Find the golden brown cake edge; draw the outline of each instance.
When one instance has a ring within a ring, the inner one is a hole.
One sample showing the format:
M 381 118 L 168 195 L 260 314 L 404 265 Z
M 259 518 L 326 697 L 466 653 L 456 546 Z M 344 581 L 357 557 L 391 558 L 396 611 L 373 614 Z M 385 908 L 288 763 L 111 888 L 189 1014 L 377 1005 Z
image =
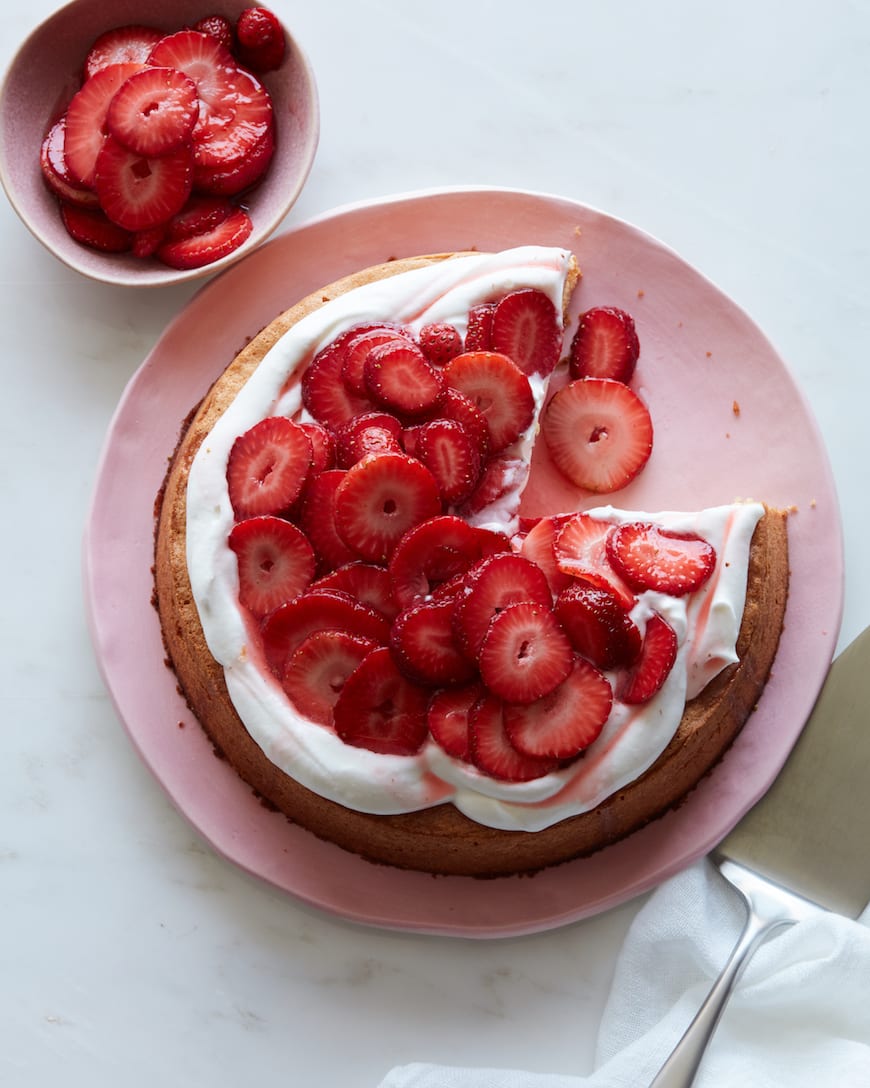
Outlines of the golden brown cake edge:
M 531 871 L 591 853 L 622 838 L 676 806 L 723 756 L 756 704 L 774 661 L 784 615 L 789 580 L 786 513 L 768 509 L 757 528 L 751 545 L 746 606 L 738 642 L 739 663 L 728 668 L 688 705 L 677 733 L 655 764 L 641 777 L 594 809 L 537 832 L 501 831 L 476 824 L 450 805 L 396 816 L 378 816 L 352 811 L 301 786 L 269 761 L 244 728 L 228 697 L 222 669 L 208 652 L 188 578 L 186 556 L 186 480 L 199 445 L 270 347 L 298 320 L 332 298 L 370 281 L 453 257 L 452 253 L 391 261 L 344 278 L 307 297 L 280 315 L 246 346 L 209 391 L 179 443 L 169 469 L 159 505 L 155 545 L 155 596 L 168 657 L 189 706 L 213 743 L 251 788 L 296 823 L 348 850 L 378 862 L 444 874 L 492 876 Z

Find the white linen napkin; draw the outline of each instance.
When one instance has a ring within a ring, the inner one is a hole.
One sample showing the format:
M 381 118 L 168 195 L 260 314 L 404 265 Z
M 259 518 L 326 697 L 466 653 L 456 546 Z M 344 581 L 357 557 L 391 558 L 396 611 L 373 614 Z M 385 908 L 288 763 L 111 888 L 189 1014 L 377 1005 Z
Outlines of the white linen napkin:
M 870 932 L 868 911 L 859 923 L 820 911 L 816 916 L 774 934 L 757 950 L 741 977 L 706 1054 L 696 1081 L 697 1088 L 829 1088 L 867 1088 L 870 1084 Z M 695 1013 L 731 952 L 746 916 L 737 894 L 703 860 L 660 886 L 635 917 L 622 949 L 600 1027 L 593 1075 L 547 1074 L 492 1068 L 462 1068 L 419 1063 L 393 1068 L 378 1088 L 642 1088 L 650 1083 Z

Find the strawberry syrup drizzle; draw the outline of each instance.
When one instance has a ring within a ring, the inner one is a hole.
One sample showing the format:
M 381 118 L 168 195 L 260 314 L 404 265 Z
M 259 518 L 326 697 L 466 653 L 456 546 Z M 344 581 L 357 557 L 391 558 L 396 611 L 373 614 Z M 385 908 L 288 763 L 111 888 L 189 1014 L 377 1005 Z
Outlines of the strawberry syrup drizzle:
M 439 777 L 427 768 L 421 775 L 420 783 L 425 793 L 427 805 L 433 806 L 452 799 L 456 791 L 454 786 Z
M 309 353 L 294 366 L 281 388 L 275 400 L 279 401 L 298 386 L 300 385 L 304 373 L 307 369 L 314 357 L 314 353 Z
M 721 562 L 717 561 L 714 572 L 705 587 L 706 593 L 698 611 L 695 627 L 695 634 L 704 633 L 707 627 L 715 593 L 722 574 Z M 724 557 L 725 546 L 730 536 L 736 516 L 736 512 L 732 510 L 728 516 L 723 537 L 722 551 Z
M 626 734 L 634 728 L 644 709 L 643 704 L 632 709 L 622 724 L 609 735 L 605 742 L 601 736 L 594 743 L 594 748 L 591 754 L 589 749 L 582 753 L 572 767 L 572 777 L 554 794 L 547 798 L 528 804 L 528 809 L 542 809 L 569 803 L 579 795 L 581 788 Z

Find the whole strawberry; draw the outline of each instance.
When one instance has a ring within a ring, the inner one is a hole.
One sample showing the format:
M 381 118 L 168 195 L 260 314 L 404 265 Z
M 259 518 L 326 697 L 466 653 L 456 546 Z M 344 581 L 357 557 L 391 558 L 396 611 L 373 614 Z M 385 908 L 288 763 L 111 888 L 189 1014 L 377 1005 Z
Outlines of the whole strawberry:
M 463 342 L 458 332 L 454 326 L 445 322 L 429 324 L 421 328 L 418 337 L 419 346 L 430 363 L 442 368 L 463 350 Z
M 251 7 L 241 12 L 236 27 L 236 36 L 241 62 L 256 72 L 264 72 L 276 69 L 282 64 L 287 49 L 283 29 L 276 15 L 266 8 L 260 7 Z

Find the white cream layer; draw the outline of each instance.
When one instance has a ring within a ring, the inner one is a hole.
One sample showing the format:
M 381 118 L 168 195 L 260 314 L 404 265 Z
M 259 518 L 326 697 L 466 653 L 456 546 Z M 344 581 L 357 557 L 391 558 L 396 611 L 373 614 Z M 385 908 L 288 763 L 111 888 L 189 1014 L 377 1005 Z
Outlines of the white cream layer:
M 519 287 L 535 287 L 549 294 L 560 313 L 570 257 L 566 250 L 524 247 L 506 252 L 457 258 L 373 283 L 339 297 L 300 321 L 273 347 L 203 443 L 190 470 L 187 509 L 187 556 L 192 588 L 209 650 L 223 667 L 231 699 L 246 728 L 272 762 L 312 791 L 358 811 L 387 814 L 419 810 L 448 800 L 478 823 L 498 828 L 534 831 L 591 808 L 647 770 L 666 746 L 677 728 L 686 702 L 736 656 L 734 648 L 743 612 L 749 542 L 763 509 L 758 503 L 723 507 L 696 513 L 626 514 L 607 507 L 596 513 L 611 520 L 652 520 L 668 528 L 696 531 L 717 549 L 717 571 L 704 588 L 688 600 L 643 593 L 634 612 L 641 629 L 652 608 L 662 613 L 677 630 L 680 646 L 677 664 L 659 694 L 640 709 L 617 704 L 601 736 L 574 765 L 532 782 L 513 784 L 496 781 L 449 757 L 431 740 L 413 757 L 379 755 L 344 744 L 333 732 L 300 716 L 249 645 L 249 632 L 239 604 L 236 558 L 226 544 L 233 518 L 226 487 L 226 463 L 233 440 L 265 415 L 297 413 L 301 406 L 299 383 L 282 395 L 289 376 L 344 329 L 368 320 L 398 320 L 416 331 L 429 321 L 451 321 L 463 335 L 469 308 Z M 477 520 L 512 531 L 522 485 L 499 506 Z M 525 454 L 536 434 L 537 418 L 517 447 Z M 544 382 L 535 389 L 538 410 L 545 394 Z

